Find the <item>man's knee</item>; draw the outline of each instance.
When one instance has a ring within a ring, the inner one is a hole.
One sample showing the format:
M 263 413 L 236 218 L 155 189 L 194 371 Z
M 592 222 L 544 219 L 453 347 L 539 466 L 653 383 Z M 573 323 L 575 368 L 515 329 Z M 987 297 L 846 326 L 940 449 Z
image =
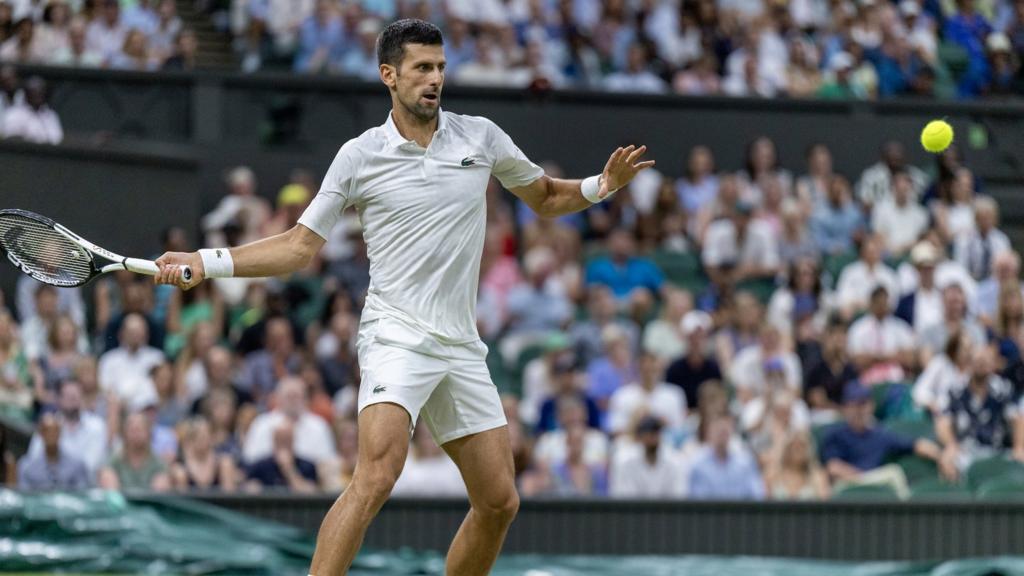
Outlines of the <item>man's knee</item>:
M 483 517 L 486 521 L 504 525 L 510 524 L 515 517 L 518 511 L 520 503 L 520 499 L 518 493 L 513 487 L 490 496 L 482 501 L 474 504 L 474 510 Z
M 401 468 L 394 469 L 394 467 L 378 464 L 364 467 L 363 469 L 357 469 L 353 479 L 353 486 L 359 494 L 374 504 L 382 504 L 389 496 L 401 472 Z

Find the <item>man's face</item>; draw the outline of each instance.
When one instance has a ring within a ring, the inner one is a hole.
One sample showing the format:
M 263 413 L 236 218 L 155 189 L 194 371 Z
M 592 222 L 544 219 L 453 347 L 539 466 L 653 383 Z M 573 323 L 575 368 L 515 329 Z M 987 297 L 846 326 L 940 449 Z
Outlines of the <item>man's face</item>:
M 59 400 L 60 411 L 67 416 L 76 418 L 82 407 L 82 392 L 78 385 L 71 383 L 67 383 L 60 389 Z
M 952 284 L 943 291 L 943 296 L 944 310 L 951 316 L 957 318 L 962 318 L 966 312 L 966 298 L 962 288 L 958 285 Z
M 843 412 L 849 426 L 858 432 L 867 429 L 874 411 L 874 403 L 868 400 L 849 403 L 843 406 Z
M 54 415 L 49 414 L 40 419 L 39 429 L 40 435 L 46 448 L 51 449 L 56 448 L 59 444 L 61 429 L 60 423 Z
M 382 80 L 389 88 L 400 105 L 420 120 L 427 121 L 434 119 L 438 113 L 446 63 L 443 46 L 408 43 L 404 45 L 404 56 L 397 67 L 389 64 L 381 65 L 380 72 Z
M 889 311 L 888 296 L 886 292 L 880 291 L 872 295 L 869 306 L 871 312 L 875 317 L 880 318 L 887 316 Z
M 905 205 L 910 199 L 912 188 L 910 178 L 904 174 L 898 174 L 893 181 L 893 190 L 894 198 L 899 205 Z

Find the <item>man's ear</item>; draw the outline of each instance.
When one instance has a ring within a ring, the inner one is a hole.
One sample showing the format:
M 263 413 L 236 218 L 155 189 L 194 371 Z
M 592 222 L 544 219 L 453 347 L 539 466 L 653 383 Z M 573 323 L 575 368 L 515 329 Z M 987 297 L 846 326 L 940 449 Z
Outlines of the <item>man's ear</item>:
M 390 89 L 396 89 L 397 79 L 397 69 L 393 65 L 387 64 L 380 64 L 379 68 L 381 81 Z

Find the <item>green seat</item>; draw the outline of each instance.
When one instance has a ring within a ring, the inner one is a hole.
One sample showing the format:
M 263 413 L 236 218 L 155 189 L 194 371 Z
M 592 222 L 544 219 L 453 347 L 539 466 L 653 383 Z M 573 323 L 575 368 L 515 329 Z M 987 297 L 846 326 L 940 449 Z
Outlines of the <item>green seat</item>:
M 747 280 L 737 283 L 735 287 L 735 293 L 746 292 L 751 294 L 763 305 L 767 305 L 777 287 L 776 283 L 774 279 L 755 279 L 751 280 Z
M 834 493 L 831 499 L 835 501 L 880 501 L 885 502 L 894 501 L 898 501 L 899 497 L 893 487 L 888 485 L 856 485 L 845 488 Z
M 859 256 L 856 251 L 851 251 L 845 253 L 825 256 L 823 260 L 823 271 L 830 287 L 835 288 L 837 284 L 843 268 L 857 260 Z
M 945 501 L 956 500 L 960 501 L 971 500 L 973 497 L 970 491 L 964 485 L 957 483 L 951 483 L 936 477 L 915 482 L 911 486 L 911 500 L 938 500 Z
M 1013 476 L 1003 477 L 993 478 L 981 484 L 976 491 L 976 495 L 979 500 L 996 501 L 1024 501 L 1024 478 Z
M 704 272 L 699 255 L 691 252 L 683 253 L 658 250 L 651 254 L 651 260 L 662 272 L 668 282 L 692 293 L 697 294 L 703 291 L 709 282 Z
M 996 479 L 1001 479 L 1007 481 L 1015 479 L 1024 482 L 1024 463 L 1013 460 L 1000 456 L 978 460 L 971 464 L 966 473 L 967 484 L 973 492 L 977 493 L 982 486 Z
M 899 418 L 901 419 L 890 420 L 883 423 L 883 427 L 891 432 L 907 437 L 915 439 L 925 438 L 935 440 L 934 426 L 931 421 L 925 419 L 921 419 Z
M 914 408 L 909 385 L 901 382 L 877 384 L 871 388 L 872 398 L 875 404 L 875 418 L 881 421 L 900 418 L 914 412 Z
M 925 483 L 938 479 L 938 470 L 935 462 L 916 455 L 906 455 L 894 461 L 903 471 L 908 481 L 913 487 L 920 483 Z

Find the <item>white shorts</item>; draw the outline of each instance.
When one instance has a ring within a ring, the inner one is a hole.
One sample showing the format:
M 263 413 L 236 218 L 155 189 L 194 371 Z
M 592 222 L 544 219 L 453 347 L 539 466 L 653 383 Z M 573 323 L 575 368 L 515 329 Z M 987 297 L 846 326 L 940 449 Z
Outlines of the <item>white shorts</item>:
M 453 345 L 445 344 L 397 319 L 386 317 L 364 323 L 360 328 L 357 345 L 361 374 L 358 402 L 359 411 L 372 404 L 385 402 L 400 405 L 409 413 L 413 427 L 420 413 L 438 445 L 466 436 L 507 425 L 498 390 L 491 379 L 486 363 L 487 347 L 480 341 Z

